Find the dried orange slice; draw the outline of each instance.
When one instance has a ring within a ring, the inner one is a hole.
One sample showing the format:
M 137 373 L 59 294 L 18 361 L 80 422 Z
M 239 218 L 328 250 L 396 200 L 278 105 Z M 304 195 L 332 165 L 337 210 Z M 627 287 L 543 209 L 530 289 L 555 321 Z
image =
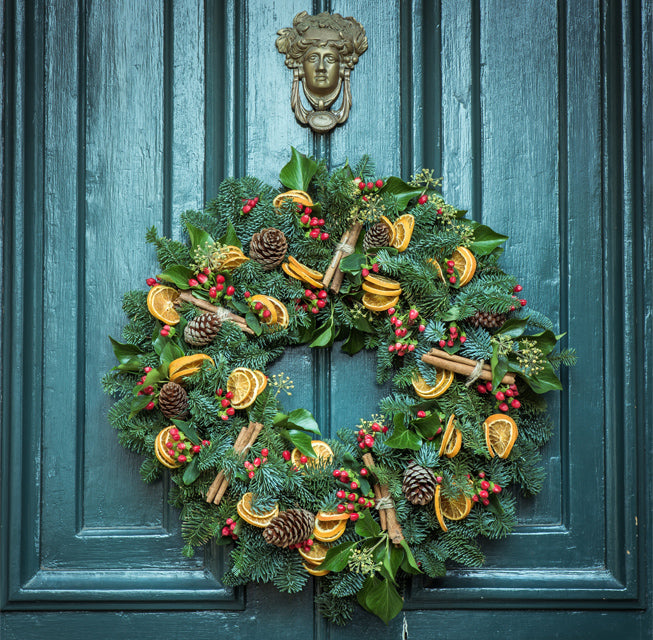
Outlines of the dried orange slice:
M 258 384 L 257 396 L 261 394 L 267 386 L 268 382 L 268 378 L 262 371 L 258 370 L 252 370 L 253 373 L 257 380 Z
M 462 442 L 462 434 L 460 430 L 456 428 L 454 428 L 448 439 L 445 443 L 443 439 L 444 451 L 441 445 L 440 451 L 442 452 L 440 455 L 444 454 L 447 458 L 452 458 L 456 456 L 459 452 L 461 448 Z
M 459 286 L 464 286 L 471 280 L 476 270 L 476 259 L 472 252 L 468 249 L 466 247 L 460 246 L 454 252 L 451 259 L 455 262 L 455 267 L 458 271 L 460 279 L 459 280 Z
M 436 517 L 443 531 L 448 531 L 447 527 L 445 523 L 444 518 L 454 521 L 462 520 L 471 512 L 472 500 L 461 491 L 456 497 L 447 497 L 443 496 L 441 491 L 442 487 L 437 485 L 434 500 Z
M 233 408 L 238 410 L 246 408 L 253 404 L 258 394 L 259 385 L 257 377 L 251 369 L 240 367 L 232 371 L 227 381 L 227 391 L 232 393 L 231 404 Z
M 316 520 L 326 521 L 349 520 L 349 513 L 345 513 L 320 511 L 316 516 Z
M 159 432 L 155 441 L 155 454 L 157 458 L 162 464 L 168 468 L 173 469 L 180 467 L 182 463 L 177 461 L 169 455 L 168 450 L 167 443 L 172 441 L 172 437 L 170 435 L 170 430 L 174 425 L 165 428 Z
M 277 195 L 273 201 L 273 206 L 279 209 L 285 200 L 292 200 L 292 201 L 302 205 L 312 207 L 314 203 L 311 198 L 306 192 L 299 190 L 291 190 Z
M 237 511 L 240 517 L 251 525 L 264 528 L 279 514 L 279 507 L 276 503 L 274 508 L 266 512 L 258 512 L 253 510 L 252 507 L 253 494 L 250 492 L 243 494 L 243 495 L 237 506 Z
M 306 274 L 297 272 L 290 264 L 284 263 L 281 265 L 283 271 L 288 275 L 292 277 L 308 284 L 314 287 L 319 288 L 323 288 L 323 284 L 321 281 L 314 278 Z
M 291 454 L 291 460 L 292 464 L 299 468 L 300 466 L 307 465 L 315 466 L 323 460 L 327 461 L 333 458 L 333 451 L 327 443 L 319 440 L 312 440 L 311 444 L 315 452 L 317 457 L 315 458 L 308 457 L 307 462 L 302 464 L 301 459 L 303 454 L 296 447 Z
M 337 520 L 323 521 L 316 519 L 313 532 L 314 538 L 319 541 L 326 542 L 333 542 L 341 537 L 345 531 L 347 523 L 347 520 Z
M 453 372 L 436 367 L 436 384 L 433 386 L 428 385 L 422 376 L 418 373 L 412 380 L 412 384 L 418 396 L 427 399 L 434 399 L 444 394 L 452 384 L 454 376 Z
M 318 541 L 310 547 L 308 551 L 301 547 L 299 548 L 299 552 L 303 559 L 312 565 L 316 566 L 322 563 L 326 557 L 328 547 L 324 544 Z
M 400 253 L 407 249 L 411 239 L 414 227 L 415 221 L 414 217 L 410 214 L 403 214 L 394 222 L 395 236 L 392 246 L 396 248 Z
M 322 570 L 316 569 L 311 565 L 306 563 L 302 563 L 306 571 L 311 575 L 319 577 L 327 575 L 331 571 L 329 570 Z
M 454 433 L 458 429 L 455 429 L 455 421 L 456 417 L 452 413 L 448 420 L 447 425 L 443 434 L 442 439 L 441 445 L 439 451 L 439 456 L 444 456 L 447 449 L 448 444 Z
M 487 418 L 483 424 L 484 428 L 487 447 L 491 457 L 497 456 L 502 459 L 508 457 L 518 436 L 518 429 L 516 423 L 510 416 L 503 414 L 493 414 Z
M 394 241 L 396 233 L 394 225 L 387 217 L 382 215 L 379 219 L 379 222 L 384 224 L 388 229 L 390 233 L 389 246 L 393 246 Z
M 215 364 L 212 358 L 205 354 L 200 353 L 181 357 L 174 360 L 170 363 L 168 373 L 170 381 L 177 382 L 182 379 L 198 372 L 206 360 L 215 366 Z
M 147 306 L 151 315 L 165 324 L 174 325 L 178 323 L 181 318 L 173 306 L 179 295 L 179 291 L 171 287 L 162 285 L 152 286 L 147 297 Z
M 385 290 L 390 294 L 397 295 L 401 290 L 401 284 L 397 281 L 378 274 L 371 273 L 365 277 L 366 284 L 367 283 L 379 289 Z
M 393 297 L 401 294 L 402 290 L 401 288 L 392 291 L 376 287 L 366 282 L 362 282 L 362 287 L 363 291 L 380 296 L 389 297 Z
M 289 321 L 289 315 L 286 306 L 280 301 L 272 296 L 268 296 L 268 299 L 271 305 L 274 306 L 276 313 L 277 313 L 276 324 L 284 328 L 288 327 Z
M 365 292 L 362 298 L 362 302 L 365 307 L 372 311 L 378 312 L 387 310 L 398 303 L 399 299 L 399 295 L 394 295 L 393 297 L 389 297 L 386 295 L 380 295 L 368 292 Z
M 270 297 L 262 294 L 258 294 L 251 297 L 251 301 L 254 303 L 259 302 L 263 305 L 264 308 L 270 310 L 270 317 L 261 319 L 261 322 L 272 325 L 277 323 L 277 309 L 275 304 L 270 301 Z

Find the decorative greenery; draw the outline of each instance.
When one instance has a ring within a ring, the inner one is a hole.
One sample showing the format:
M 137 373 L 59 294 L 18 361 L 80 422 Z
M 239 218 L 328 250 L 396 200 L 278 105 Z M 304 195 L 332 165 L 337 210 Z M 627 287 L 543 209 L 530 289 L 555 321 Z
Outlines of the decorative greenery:
M 443 200 L 431 172 L 425 170 L 407 182 L 397 177 L 377 180 L 370 158 L 332 170 L 293 149 L 290 162 L 281 170 L 280 179 L 285 188 L 307 191 L 314 201 L 310 214 L 323 218 L 328 240 L 311 237 L 294 201 L 272 204 L 279 191 L 251 177 L 226 180 L 204 211 L 186 211 L 182 216 L 189 242 L 175 242 L 150 229 L 145 239 L 155 247 L 162 273 L 148 280 L 149 286 L 169 285 L 225 307 L 244 318 L 254 333 L 246 334 L 238 323 L 224 321 L 215 340 L 202 348 L 192 347 L 183 340 L 184 326 L 202 312 L 189 302 L 179 306 L 180 323 L 171 327 L 150 315 L 144 291 L 126 293 L 122 306 L 129 320 L 120 341 L 111 339 L 118 364 L 103 378 L 104 389 L 117 399 L 108 416 L 123 446 L 145 457 L 140 471 L 145 483 L 158 480 L 165 468 L 154 453 L 157 434 L 173 422 L 197 450 L 181 467 L 169 470 L 174 484 L 169 501 L 181 510 L 185 555 L 206 544 L 232 544 L 231 565 L 223 580 L 229 586 L 264 580 L 291 594 L 302 589 L 310 577 L 297 550 L 266 544 L 261 530 L 238 517 L 236 506 L 244 493 L 253 492 L 257 510 L 302 508 L 313 513 L 336 511 L 343 486 L 341 470 L 356 478 L 363 505 L 357 504 L 341 538 L 331 544 L 320 570 L 328 571 L 317 599 L 322 614 L 340 625 L 352 618 L 355 602 L 387 622 L 403 608 L 402 585 L 411 574 L 442 577 L 448 562 L 474 567 L 484 563 L 477 537 L 500 538 L 511 532 L 516 522 L 514 491 L 535 494 L 544 482 L 539 451 L 553 430 L 540 394 L 562 388 L 554 370 L 574 363 L 573 350 L 554 351 L 559 339 L 545 315 L 526 309 L 517 279 L 501 270 L 497 261 L 507 237 L 473 221 Z M 366 348 L 377 352 L 377 381 L 393 380 L 393 392 L 380 402 L 379 413 L 327 439 L 334 457 L 298 466 L 289 451 L 296 447 L 309 463 L 316 455 L 311 442 L 321 438 L 318 424 L 305 408 L 286 413 L 281 402 L 294 386 L 286 375 L 271 376 L 264 392 L 245 410 L 225 411 L 223 390 L 232 371 L 239 366 L 263 371 L 289 347 L 302 344 L 321 349 L 336 345 L 352 356 Z M 267 271 L 252 259 L 233 267 L 223 266 L 230 246 L 247 251 L 254 233 L 271 226 L 284 232 L 290 255 L 307 267 L 325 273 L 341 236 L 356 219 L 365 225 L 354 252 L 341 261 L 344 280 L 339 293 L 326 295 L 277 268 Z M 433 347 L 492 365 L 492 385 L 478 381 L 468 386 L 458 373 L 448 390 L 434 399 L 419 397 L 412 383 L 419 374 L 430 387 L 440 381 L 438 370 L 421 359 Z M 425 505 L 409 503 L 402 489 L 403 474 L 411 460 L 434 473 L 440 499 L 469 498 L 474 506 L 465 518 L 440 524 L 432 499 Z M 182 381 L 188 395 L 188 418 L 183 422 L 166 418 L 158 408 L 158 391 L 169 379 L 171 362 L 180 357 L 203 352 L 213 360 Z M 362 251 L 364 231 L 384 216 L 393 223 L 408 212 L 414 216 L 415 228 L 405 251 L 393 246 Z M 364 304 L 362 286 L 371 272 L 396 280 L 403 291 L 391 312 L 375 312 Z M 520 433 L 505 459 L 488 451 L 483 424 L 490 414 L 510 414 Z M 380 511 L 368 507 L 372 482 L 387 486 L 405 539 L 396 545 L 380 525 Z M 287 307 L 288 327 L 270 325 L 250 300 L 256 293 L 275 297 Z M 251 420 L 264 424 L 250 452 L 240 455 L 232 449 L 237 435 Z M 448 261 L 459 246 L 471 250 L 477 264 L 472 278 L 462 286 L 463 274 Z M 461 451 L 451 457 L 439 454 L 448 419 L 453 414 L 461 437 Z M 230 479 L 229 489 L 218 506 L 205 502 L 206 492 L 219 471 Z M 361 459 L 366 451 L 375 456 L 374 478 Z M 488 328 L 474 320 L 480 313 L 498 323 Z M 500 383 L 506 373 L 517 375 L 514 387 Z

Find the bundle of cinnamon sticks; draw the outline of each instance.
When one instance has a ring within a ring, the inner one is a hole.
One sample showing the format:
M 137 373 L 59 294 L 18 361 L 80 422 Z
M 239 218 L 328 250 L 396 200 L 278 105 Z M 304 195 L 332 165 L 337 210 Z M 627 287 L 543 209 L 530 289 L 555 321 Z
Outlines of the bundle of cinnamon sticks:
M 343 272 L 339 268 L 340 262 L 343 258 L 353 252 L 361 232 L 363 225 L 361 222 L 355 222 L 343 235 L 331 262 L 323 278 L 322 283 L 327 288 L 331 282 L 330 290 L 335 293 L 339 292 L 344 276 Z
M 254 422 L 250 422 L 248 426 L 242 428 L 234 444 L 234 451 L 239 454 L 244 454 L 252 447 L 261 431 L 264 424 Z M 220 471 L 215 478 L 208 490 L 206 498 L 207 503 L 219 504 L 229 485 L 229 480 L 226 476 L 223 471 Z
M 422 361 L 433 366 L 467 376 L 470 376 L 477 366 L 477 361 L 466 358 L 437 349 L 431 349 L 427 354 L 422 355 Z M 492 381 L 492 368 L 488 365 L 483 365 L 480 373 L 479 378 L 486 381 Z M 506 373 L 500 382 L 503 384 L 514 384 L 516 376 L 512 373 Z
M 244 332 L 253 335 L 254 331 L 247 325 L 245 318 L 233 313 L 226 308 L 214 305 L 204 300 L 197 298 L 187 291 L 181 291 L 177 300 L 180 301 L 188 302 L 207 312 L 217 314 L 221 320 L 227 320 L 233 322 Z
M 382 530 L 388 531 L 390 540 L 395 544 L 400 544 L 404 538 L 402 530 L 397 518 L 396 511 L 393 505 L 388 507 L 379 509 L 379 517 Z M 387 485 L 379 485 L 377 482 L 372 486 L 377 504 L 381 500 L 392 501 Z M 368 452 L 362 455 L 363 461 L 369 470 L 373 471 L 375 464 L 372 454 Z

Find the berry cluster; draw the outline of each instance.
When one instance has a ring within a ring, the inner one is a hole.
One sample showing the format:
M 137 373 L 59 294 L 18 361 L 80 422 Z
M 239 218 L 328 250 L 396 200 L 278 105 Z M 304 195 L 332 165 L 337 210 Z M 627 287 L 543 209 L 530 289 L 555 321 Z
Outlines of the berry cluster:
M 477 391 L 482 394 L 492 393 L 494 390 L 494 396 L 498 403 L 497 408 L 501 411 L 505 413 L 511 409 L 519 409 L 521 404 L 517 397 L 519 394 L 516 384 L 506 385 L 501 386 L 495 391 L 491 382 L 477 384 Z
M 368 194 L 373 193 L 382 188 L 384 184 L 383 180 L 378 179 L 374 182 L 365 182 L 362 178 L 358 177 L 354 179 L 354 181 L 361 193 Z
M 502 487 L 496 483 L 486 480 L 486 473 L 482 471 L 478 473 L 478 479 L 474 479 L 472 482 L 475 492 L 471 498 L 473 502 L 481 502 L 484 506 L 488 506 L 490 502 L 489 498 L 491 493 L 497 494 L 502 491 Z
M 230 517 L 226 519 L 225 525 L 221 531 L 223 537 L 230 537 L 234 540 L 238 540 L 238 536 L 236 532 L 236 528 L 237 526 L 235 521 Z
M 245 291 L 244 296 L 248 305 L 253 312 L 259 319 L 266 320 L 271 316 L 271 311 L 264 306 L 259 300 L 253 303 L 251 299 L 252 295 L 250 291 Z
M 397 342 L 388 346 L 388 351 L 399 356 L 404 356 L 407 352 L 411 352 L 415 350 L 417 343 L 417 336 L 415 329 L 420 333 L 425 331 L 425 325 L 418 323 L 419 313 L 417 309 L 411 308 L 407 314 L 401 314 L 393 307 L 387 310 L 390 317 L 390 322 L 394 327 L 394 333 L 398 340 Z
M 146 385 L 143 389 L 138 391 L 137 395 L 139 396 L 143 395 L 154 396 L 155 394 L 155 388 L 151 385 Z M 145 372 L 139 381 L 135 382 L 137 386 L 143 386 L 146 381 L 147 374 L 152 371 L 152 367 L 147 366 L 142 370 Z M 145 407 L 146 410 L 152 410 L 156 407 L 154 401 L 150 401 Z
M 244 204 L 242 208 L 242 210 L 243 214 L 247 214 L 257 205 L 259 201 L 259 197 L 257 196 L 252 199 L 243 199 Z
M 306 235 L 314 239 L 319 239 L 323 241 L 327 240 L 330 236 L 327 232 L 321 230 L 325 224 L 325 220 L 311 215 L 313 213 L 312 208 L 301 204 L 297 204 L 297 210 L 300 217 L 300 225 L 308 230 Z
M 380 267 L 379 263 L 374 263 L 371 265 L 365 265 L 365 267 L 363 267 L 361 271 L 361 275 L 365 278 L 369 275 L 370 271 L 375 272 L 373 273 L 378 273 L 380 269 Z
M 314 542 L 312 538 L 308 539 L 288 546 L 289 549 L 300 549 L 307 553 L 310 552 L 312 546 L 313 546 Z
M 340 513 L 349 512 L 351 521 L 356 521 L 360 516 L 359 512 L 365 509 L 369 509 L 375 505 L 374 494 L 370 488 L 364 496 L 359 480 L 359 476 L 350 470 L 342 468 L 333 470 L 333 476 L 339 481 L 347 486 L 346 491 L 343 487 L 336 492 L 336 496 L 341 502 L 337 505 L 336 510 Z M 369 473 L 367 469 L 363 467 L 358 474 L 362 477 L 366 477 Z
M 375 434 L 382 432 L 384 434 L 388 432 L 388 427 L 384 425 L 382 426 L 377 422 L 369 422 L 363 421 L 363 426 L 357 431 L 357 440 L 361 449 L 370 449 L 373 447 L 375 439 Z
M 227 390 L 226 394 L 222 388 L 217 388 L 216 395 L 219 400 L 221 407 L 220 413 L 219 414 L 221 419 L 225 421 L 235 414 L 235 409 L 231 405 L 231 400 L 233 397 L 233 393 Z
M 307 288 L 304 292 L 304 298 L 298 298 L 295 300 L 296 304 L 296 309 L 302 309 L 305 311 L 309 311 L 313 314 L 318 314 L 320 310 L 326 307 L 328 300 L 328 294 L 326 290 L 322 289 L 317 292 L 317 293 Z
M 173 441 L 166 442 L 167 452 L 170 457 L 181 463 L 190 462 L 197 453 L 204 447 L 210 446 L 210 441 L 204 439 L 201 445 L 193 445 L 187 437 L 175 427 L 170 427 L 169 434 Z
M 267 448 L 262 448 L 260 456 L 256 456 L 252 461 L 247 460 L 242 464 L 248 471 L 248 478 L 252 479 L 256 476 L 256 472 L 263 464 L 267 463 L 269 451 Z
M 188 280 L 188 285 L 193 289 L 203 289 L 208 291 L 209 298 L 215 300 L 224 296 L 226 300 L 230 300 L 235 293 L 235 288 L 231 285 L 226 285 L 226 280 L 223 274 L 217 274 L 214 278 L 210 269 L 206 267 L 199 273 L 195 277 Z
M 172 326 L 165 324 L 167 325 L 163 325 L 162 329 L 160 331 L 160 335 L 164 337 L 168 337 L 169 336 L 171 337 L 175 335 L 176 331 L 175 327 L 170 327 Z
M 518 284 L 513 289 L 513 293 L 517 293 L 522 292 L 523 288 L 522 286 Z M 521 307 L 523 307 L 527 305 L 527 300 L 525 299 L 519 299 L 519 303 Z M 516 307 L 516 305 L 512 305 L 510 308 L 511 311 L 515 311 Z M 512 295 L 513 299 L 517 300 L 518 299 L 516 295 Z
M 451 323 L 447 330 L 438 343 L 441 348 L 447 348 L 451 349 L 459 346 L 465 343 L 467 339 L 464 331 L 459 332 L 458 326 L 454 323 Z

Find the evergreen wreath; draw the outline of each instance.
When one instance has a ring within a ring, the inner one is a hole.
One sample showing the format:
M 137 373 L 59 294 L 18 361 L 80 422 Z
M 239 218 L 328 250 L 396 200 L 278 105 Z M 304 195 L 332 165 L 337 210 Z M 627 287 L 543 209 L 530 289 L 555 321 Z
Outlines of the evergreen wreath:
M 575 363 L 573 350 L 553 351 L 560 338 L 547 316 L 526 308 L 517 279 L 501 270 L 498 260 L 507 237 L 471 220 L 443 200 L 431 171 L 424 170 L 407 182 L 395 177 L 376 179 L 370 158 L 334 170 L 292 149 L 291 161 L 280 172 L 282 192 L 252 177 L 225 180 L 204 211 L 187 211 L 180 217 L 189 235 L 187 244 L 159 236 L 153 227 L 145 238 L 155 246 L 162 273 L 146 280 L 151 290 L 127 292 L 122 306 L 129 319 L 120 341 L 110 340 L 119 363 L 103 379 L 104 389 L 117 399 L 108 414 L 123 446 L 146 457 L 140 469 L 144 482 L 153 482 L 168 468 L 173 481 L 170 503 L 180 509 L 186 556 L 207 542 L 232 545 L 231 564 L 222 581 L 229 586 L 268 581 L 288 594 L 301 591 L 311 575 L 325 577 L 317 599 L 322 615 L 341 625 L 351 619 L 356 602 L 387 622 L 402 610 L 404 585 L 411 574 L 443 577 L 447 561 L 476 568 L 485 559 L 476 539 L 505 537 L 516 525 L 514 486 L 527 495 L 540 491 L 544 477 L 539 451 L 553 433 L 541 394 L 562 388 L 554 370 Z M 265 376 L 266 367 L 293 344 L 328 349 L 337 341 L 351 357 L 362 349 L 377 350 L 377 382 L 392 381 L 393 393 L 380 401 L 379 412 L 323 441 L 315 418 L 304 408 L 285 413 L 280 399 L 294 387 L 285 375 Z

